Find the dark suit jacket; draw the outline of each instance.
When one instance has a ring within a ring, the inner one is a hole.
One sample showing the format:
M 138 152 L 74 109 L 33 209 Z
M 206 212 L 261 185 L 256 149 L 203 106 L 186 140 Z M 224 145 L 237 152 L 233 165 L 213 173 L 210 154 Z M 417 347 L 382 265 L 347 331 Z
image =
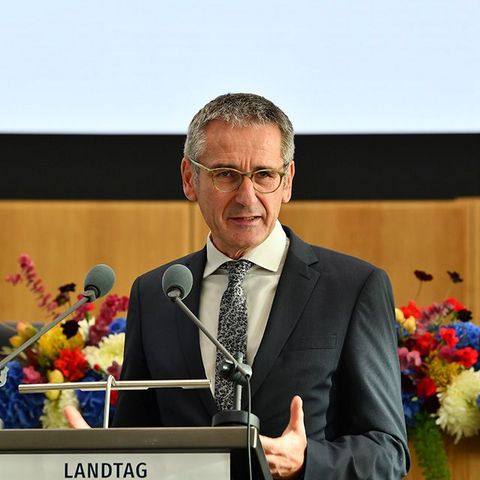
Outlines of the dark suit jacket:
M 399 367 L 397 357 L 393 298 L 388 277 L 383 271 L 361 260 L 326 249 L 308 245 L 286 228 L 290 246 L 265 333 L 252 367 L 252 412 L 260 417 L 261 434 L 278 437 L 289 422 L 289 404 L 295 393 L 303 398 L 308 442 L 304 472 L 305 479 L 398 479 L 404 475 L 409 461 L 401 398 Z M 205 378 L 197 328 L 162 292 L 162 275 L 169 264 L 138 277 L 132 288 L 128 317 L 123 379 L 172 379 Z M 208 426 L 216 409 L 210 390 L 189 390 L 162 389 L 145 392 L 123 392 L 120 396 L 114 421 L 115 426 Z M 204 249 L 174 262 L 185 264 L 194 274 L 193 290 L 184 302 L 198 315 L 202 277 L 207 255 Z

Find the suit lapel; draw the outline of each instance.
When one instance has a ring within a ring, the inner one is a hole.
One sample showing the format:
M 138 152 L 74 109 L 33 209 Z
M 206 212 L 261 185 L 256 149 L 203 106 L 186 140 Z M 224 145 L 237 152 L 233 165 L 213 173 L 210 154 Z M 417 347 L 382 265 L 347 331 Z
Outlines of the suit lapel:
M 177 327 L 178 337 L 183 353 L 189 374 L 192 379 L 197 379 L 206 378 L 206 375 L 201 355 L 199 340 L 199 331 L 197 326 L 177 307 L 175 316 L 175 320 Z M 193 275 L 193 285 L 191 293 L 184 301 L 190 310 L 198 317 L 200 300 L 201 286 L 206 259 L 206 250 L 205 249 L 192 255 L 185 264 L 191 271 Z M 216 412 L 216 406 L 212 395 L 210 389 L 197 390 L 210 417 Z
M 318 261 L 310 246 L 298 238 L 290 231 L 284 227 L 290 239 L 290 245 L 281 277 L 277 289 L 265 332 L 253 364 L 252 391 L 252 397 L 261 385 L 273 366 L 284 345 L 295 327 L 318 280 L 320 273 L 308 266 Z

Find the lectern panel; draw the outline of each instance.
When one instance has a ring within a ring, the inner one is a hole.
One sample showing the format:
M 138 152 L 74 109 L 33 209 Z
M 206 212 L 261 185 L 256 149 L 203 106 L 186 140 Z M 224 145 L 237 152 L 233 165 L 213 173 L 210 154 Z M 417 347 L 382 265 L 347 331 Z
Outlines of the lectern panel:
M 5 454 L 1 456 L 1 464 L 2 478 L 13 478 L 43 480 L 92 479 L 139 479 L 190 480 L 194 478 L 198 480 L 230 480 L 230 455 L 226 453 L 163 453 L 155 454 L 107 453 L 95 454 L 64 453 L 62 454 Z

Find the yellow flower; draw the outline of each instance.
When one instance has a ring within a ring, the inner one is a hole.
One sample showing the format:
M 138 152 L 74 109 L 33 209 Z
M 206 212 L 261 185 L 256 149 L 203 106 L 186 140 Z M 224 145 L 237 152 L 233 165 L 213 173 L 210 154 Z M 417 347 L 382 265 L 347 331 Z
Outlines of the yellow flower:
M 10 337 L 9 342 L 13 348 L 17 348 L 22 345 L 26 341 L 35 335 L 37 332 L 36 328 L 29 323 L 23 322 L 18 322 L 16 327 L 17 335 Z
M 400 323 L 404 321 L 405 319 L 404 315 L 401 309 L 397 308 L 395 308 L 395 314 L 397 322 Z
M 440 391 L 444 390 L 453 380 L 460 372 L 463 367 L 459 364 L 455 362 L 450 363 L 446 362 L 436 356 L 431 356 L 428 362 L 429 370 L 429 375 L 435 382 Z
M 64 381 L 64 377 L 61 371 L 57 369 L 53 370 L 51 370 L 47 371 L 47 378 L 50 384 L 51 383 L 63 383 Z M 48 399 L 53 401 L 59 398 L 61 392 L 58 390 L 50 390 L 45 393 L 45 394 Z
M 32 337 L 37 333 L 37 329 L 27 322 L 18 322 L 17 326 L 17 330 L 18 334 L 26 340 Z
M 9 338 L 9 342 L 12 347 L 17 348 L 21 346 L 25 341 L 26 340 L 19 335 L 15 335 Z
M 402 326 L 411 334 L 413 334 L 416 330 L 416 320 L 414 316 L 411 316 L 406 319 Z
M 72 349 L 76 347 L 82 349 L 84 345 L 83 337 L 80 331 L 75 335 L 69 339 L 64 335 L 61 324 L 53 328 L 40 338 L 38 342 L 40 355 L 41 355 L 50 359 L 55 359 L 61 350 L 65 348 Z
M 400 326 L 404 328 L 408 333 L 413 334 L 416 330 L 416 320 L 414 316 L 410 316 L 406 320 L 404 314 L 399 308 L 395 308 L 395 311 L 396 319 Z

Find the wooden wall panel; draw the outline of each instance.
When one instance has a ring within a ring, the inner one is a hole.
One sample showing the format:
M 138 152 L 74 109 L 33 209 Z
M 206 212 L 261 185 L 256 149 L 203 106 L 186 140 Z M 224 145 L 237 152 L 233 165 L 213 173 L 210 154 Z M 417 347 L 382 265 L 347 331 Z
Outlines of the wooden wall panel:
M 427 201 L 405 202 L 297 202 L 286 205 L 281 216 L 281 220 L 309 242 L 344 252 L 367 260 L 386 270 L 390 276 L 394 289 L 397 304 L 403 304 L 416 296 L 418 283 L 413 274 L 414 269 L 424 270 L 434 275 L 434 281 L 423 285 L 418 301 L 422 304 L 441 300 L 449 294 L 455 294 L 462 301 L 467 301 L 464 284 L 459 284 L 452 290 L 446 270 L 456 270 L 466 277 L 468 260 L 466 255 L 467 213 L 464 205 L 458 202 L 448 201 Z
M 72 281 L 78 284 L 77 291 L 81 291 L 85 274 L 96 263 L 106 263 L 112 266 L 118 278 L 113 291 L 119 294 L 128 294 L 132 282 L 137 275 L 189 251 L 191 243 L 191 207 L 185 202 L 115 202 L 21 201 L 17 202 L 5 201 L 0 203 L 0 320 L 39 320 L 43 319 L 31 293 L 22 285 L 12 286 L 2 280 L 6 275 L 17 271 L 17 258 L 22 253 L 28 253 L 32 258 L 48 289 L 54 291 L 61 285 Z
M 307 241 L 363 258 L 385 269 L 392 278 L 397 304 L 403 304 L 416 295 L 417 283 L 412 273 L 415 268 L 426 270 L 435 276 L 434 281 L 424 286 L 418 301 L 422 304 L 443 299 L 448 294 L 454 294 L 478 315 L 480 304 L 480 199 L 462 199 L 455 201 L 344 202 L 292 202 L 284 206 L 280 219 Z M 118 281 L 114 291 L 128 293 L 131 282 L 137 274 L 204 245 L 208 231 L 197 206 L 188 202 L 92 202 L 0 201 L 0 277 L 16 270 L 16 259 L 20 253 L 27 252 L 32 256 L 49 288 L 55 289 L 58 285 L 72 280 L 79 283 L 90 266 L 100 262 L 111 263 L 117 273 Z M 14 288 L 1 281 L 0 286 L 0 320 L 26 318 L 36 314 L 33 301 L 20 287 Z M 445 270 L 458 270 L 466 281 L 452 289 Z
M 460 440 L 458 444 L 454 444 L 451 437 L 444 437 L 446 451 L 452 476 L 452 480 L 475 480 L 479 477 L 480 467 L 480 437 L 476 436 Z M 409 443 L 412 459 L 412 465 L 409 473 L 405 478 L 408 480 L 424 480 L 420 466 L 418 464 L 412 441 Z
M 466 211 L 467 217 L 466 240 L 466 250 L 465 257 L 467 262 L 466 267 L 466 282 L 465 286 L 468 305 L 474 313 L 476 322 L 480 324 L 480 199 L 471 198 L 469 199 L 461 199 L 457 201 Z

